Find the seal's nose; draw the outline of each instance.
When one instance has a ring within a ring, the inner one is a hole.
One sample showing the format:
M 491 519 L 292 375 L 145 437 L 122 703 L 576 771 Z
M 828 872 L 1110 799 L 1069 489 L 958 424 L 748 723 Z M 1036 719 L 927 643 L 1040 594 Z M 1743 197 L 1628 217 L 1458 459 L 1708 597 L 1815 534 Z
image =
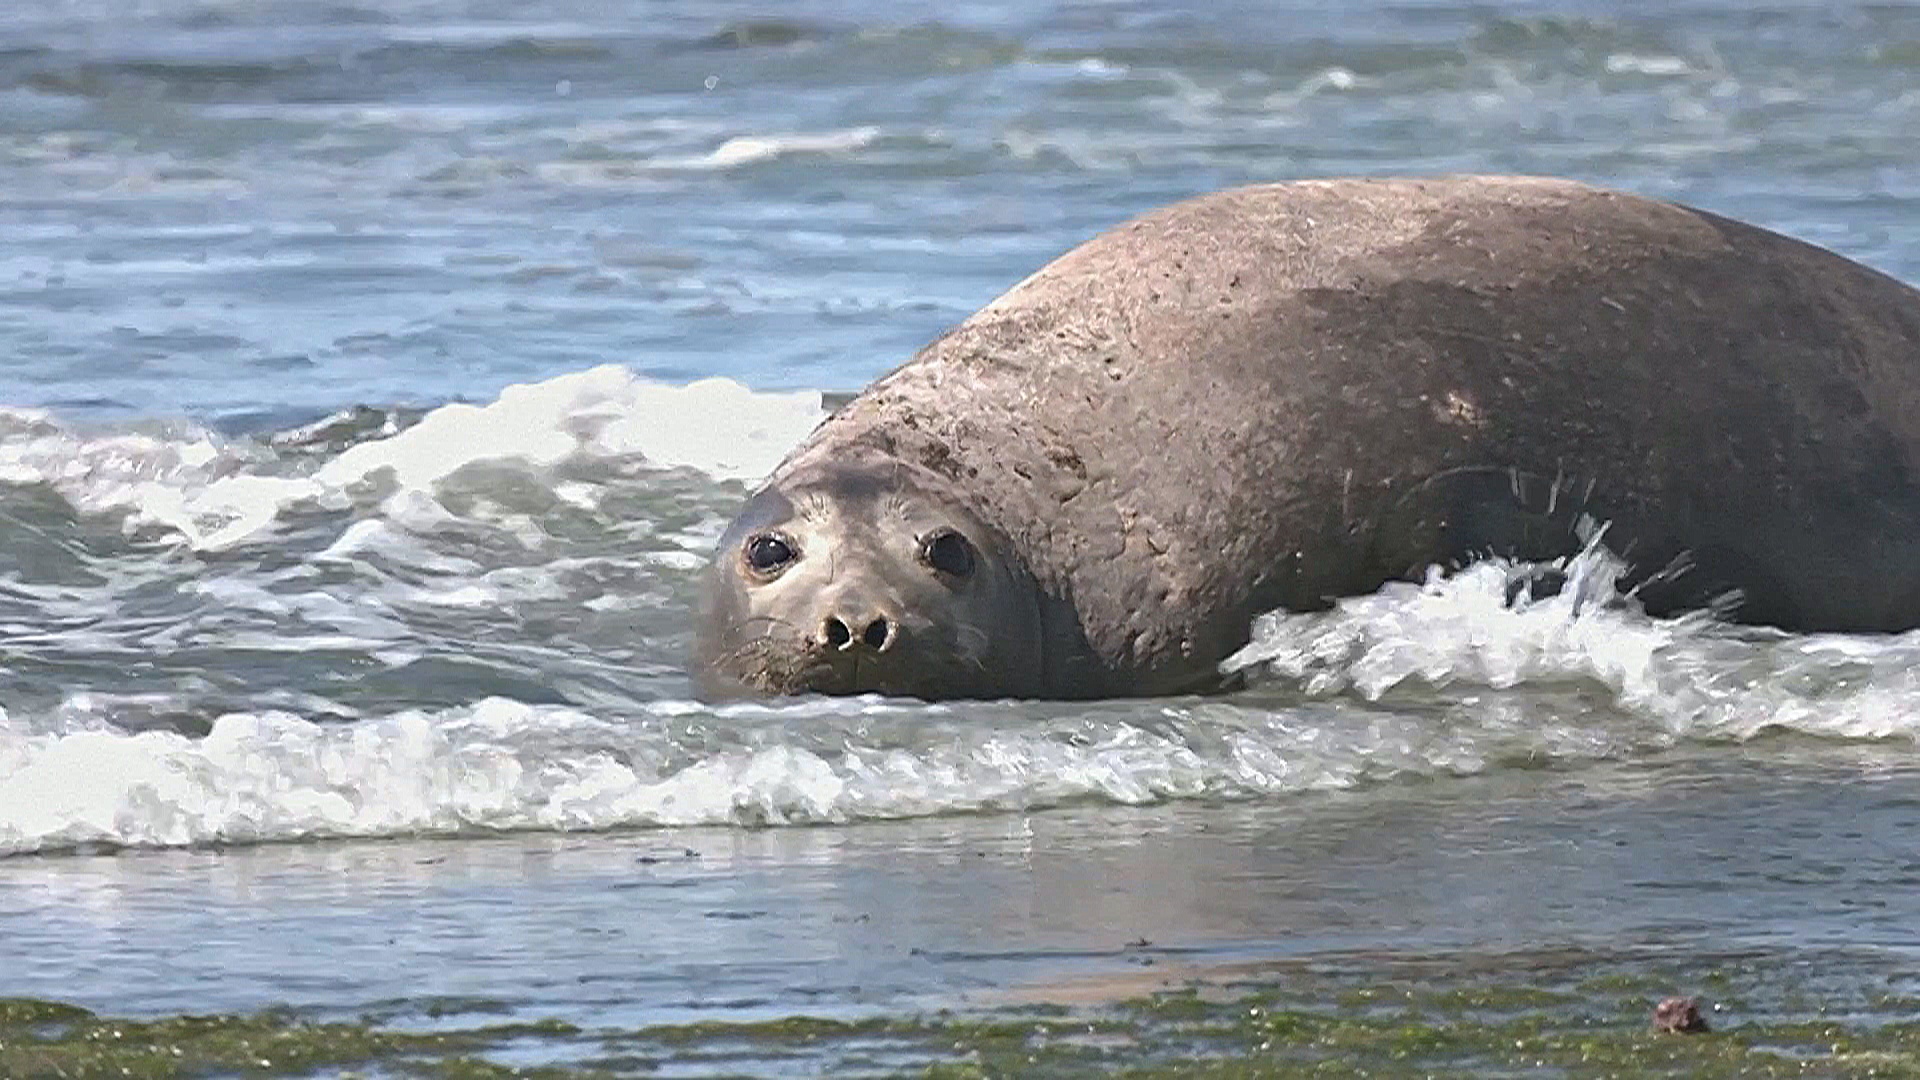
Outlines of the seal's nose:
M 820 631 L 820 640 L 830 648 L 843 651 L 853 648 L 858 644 L 876 652 L 884 652 L 892 646 L 897 637 L 895 624 L 882 615 L 875 614 L 865 618 L 853 620 L 853 624 L 862 627 L 857 634 L 851 629 L 848 621 L 837 615 L 829 615 L 823 620 Z

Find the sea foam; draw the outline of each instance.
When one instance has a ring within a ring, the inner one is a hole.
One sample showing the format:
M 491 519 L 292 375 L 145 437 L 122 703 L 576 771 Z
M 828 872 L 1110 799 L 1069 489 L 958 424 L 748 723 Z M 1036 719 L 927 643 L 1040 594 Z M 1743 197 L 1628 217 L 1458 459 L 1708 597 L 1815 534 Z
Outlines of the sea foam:
M 1433 570 L 1422 584 L 1391 582 L 1373 594 L 1340 600 L 1328 613 L 1271 612 L 1257 620 L 1251 642 L 1224 664 L 1318 697 L 1349 695 L 1387 705 L 1399 695 L 1564 688 L 1596 692 L 1624 717 L 1666 732 L 1671 739 L 1747 739 L 1776 730 L 1832 738 L 1920 738 L 1920 630 L 1896 636 L 1798 635 L 1722 623 L 1702 611 L 1673 619 L 1649 619 L 1630 602 L 1602 602 L 1626 565 L 1597 544 L 1559 565 L 1569 583 L 1559 594 L 1539 601 L 1510 603 L 1516 577 L 1532 568 L 1490 558 L 1449 576 Z
M 149 432 L 96 434 L 69 429 L 42 412 L 13 411 L 0 418 L 0 482 L 49 485 L 83 514 L 123 513 L 127 530 L 156 527 L 176 535 L 197 551 L 222 551 L 269 537 L 284 512 L 301 505 L 343 510 L 362 491 L 380 487 L 395 510 L 467 466 L 501 462 L 539 471 L 584 461 L 642 460 L 652 466 L 696 468 L 718 479 L 751 479 L 765 474 L 824 416 L 818 391 L 764 393 L 718 377 L 678 387 L 641 378 L 622 367 L 608 365 L 531 384 L 508 386 L 488 405 L 447 403 L 404 430 L 349 447 L 317 465 L 286 460 L 262 443 L 227 438 L 189 424 Z
M 666 699 L 610 711 L 485 698 L 466 705 L 401 711 L 344 722 L 308 718 L 291 708 L 220 715 L 205 736 L 119 729 L 114 702 L 73 699 L 51 714 L 0 718 L 0 853 L 16 854 L 98 846 L 153 846 L 525 830 L 828 824 L 965 812 L 1023 812 L 1071 803 L 1267 798 L 1417 777 L 1467 776 L 1509 766 L 1621 759 L 1664 752 L 1680 744 L 1743 741 L 1782 731 L 1824 742 L 1871 739 L 1912 743 L 1920 733 L 1920 637 L 1791 636 L 1729 628 L 1702 618 L 1655 621 L 1624 606 L 1589 604 L 1576 613 L 1567 597 L 1508 607 L 1509 566 L 1491 563 L 1343 602 L 1333 613 L 1268 616 L 1236 663 L 1263 670 L 1253 690 L 1221 698 L 1080 703 L 978 702 L 934 705 L 874 698 L 815 698 L 722 707 Z

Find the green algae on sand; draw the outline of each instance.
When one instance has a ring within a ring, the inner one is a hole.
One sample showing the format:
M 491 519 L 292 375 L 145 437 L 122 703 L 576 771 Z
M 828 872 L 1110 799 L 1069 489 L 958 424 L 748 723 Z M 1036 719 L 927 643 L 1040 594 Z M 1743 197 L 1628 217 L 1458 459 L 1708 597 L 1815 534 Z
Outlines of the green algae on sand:
M 71 1004 L 17 998 L 0 1000 L 0 1076 L 11 1078 L 130 1078 L 134 1080 L 208 1076 L 280 1076 L 341 1075 L 339 1069 L 377 1063 L 384 1074 L 486 1078 L 498 1076 L 580 1075 L 574 1072 L 505 1069 L 473 1055 L 516 1038 L 573 1036 L 578 1030 L 562 1023 L 510 1024 L 450 1033 L 422 1033 L 381 1029 L 364 1024 L 305 1021 L 282 1009 L 248 1014 L 181 1015 L 151 1019 L 108 1018 Z
M 1890 978 L 1857 970 L 1835 982 L 1786 982 L 1780 959 L 1746 958 L 1694 971 L 1690 985 L 1725 1005 L 1711 1034 L 1673 1035 L 1651 1030 L 1652 1005 L 1678 987 L 1679 966 L 1565 955 L 1493 964 L 1432 959 L 1405 965 L 1371 959 L 1348 967 L 1315 961 L 1200 978 L 1181 988 L 1068 1007 L 1040 1002 L 937 1013 L 699 1021 L 624 1029 L 582 1030 L 563 1022 L 505 1023 L 423 1033 L 392 1026 L 392 1016 L 357 1023 L 303 1019 L 287 1011 L 132 1020 L 107 1018 L 60 1002 L 0 999 L 0 1077 L 330 1076 L 471 1078 L 522 1077 L 835 1075 L 956 1078 L 1118 1076 L 1135 1080 L 1510 1075 L 1549 1077 L 1920 1077 L 1920 1000 L 1885 988 Z

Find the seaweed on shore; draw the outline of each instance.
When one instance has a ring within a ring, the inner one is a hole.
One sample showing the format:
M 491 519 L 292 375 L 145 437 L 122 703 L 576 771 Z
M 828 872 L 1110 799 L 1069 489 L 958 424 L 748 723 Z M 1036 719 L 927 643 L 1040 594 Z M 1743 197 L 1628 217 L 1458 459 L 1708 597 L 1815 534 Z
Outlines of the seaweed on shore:
M 1859 979 L 1818 987 L 1789 987 L 1765 960 L 1700 971 L 1694 981 L 1724 1005 L 1708 1033 L 1678 1034 L 1655 1029 L 1651 1008 L 1673 989 L 1673 973 L 1569 958 L 1560 966 L 1464 971 L 1437 964 L 1410 971 L 1366 963 L 1349 972 L 1304 965 L 1077 1005 L 1030 1001 L 954 1012 L 730 1019 L 587 1031 L 551 1019 L 418 1032 L 395 1026 L 392 1015 L 352 1022 L 310 1019 L 287 1011 L 117 1020 L 60 1002 L 0 998 L 0 1076 L 26 1078 L 289 1076 L 425 1077 L 460 1080 L 524 1077 L 836 1075 L 959 1078 L 1115 1076 L 1131 1080 L 1448 1075 L 1920 1078 L 1920 1001 Z

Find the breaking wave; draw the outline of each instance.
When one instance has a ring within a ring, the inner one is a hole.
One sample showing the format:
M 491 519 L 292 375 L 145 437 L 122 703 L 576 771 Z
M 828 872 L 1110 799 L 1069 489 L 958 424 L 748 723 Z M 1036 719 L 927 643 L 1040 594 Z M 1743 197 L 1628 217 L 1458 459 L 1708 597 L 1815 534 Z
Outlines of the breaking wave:
M 0 410 L 0 483 L 17 486 L 47 485 L 83 514 L 121 514 L 129 531 L 152 526 L 172 533 L 197 551 L 219 551 L 264 539 L 283 515 L 298 508 L 345 509 L 361 494 L 377 491 L 395 510 L 467 467 L 506 464 L 552 474 L 568 465 L 628 461 L 660 468 L 691 467 L 718 479 L 751 479 L 763 475 L 824 416 L 818 392 L 762 393 L 718 377 L 679 387 L 653 382 L 611 365 L 506 389 L 490 405 L 446 404 L 405 425 L 382 413 L 369 422 L 350 412 L 264 442 L 232 439 L 186 424 L 126 432 L 93 433 L 71 429 L 40 410 Z M 353 437 L 344 450 L 325 458 L 305 453 L 345 431 Z
M 1786 636 L 1731 628 L 1703 619 L 1654 621 L 1624 605 L 1582 604 L 1580 581 L 1603 581 L 1618 567 L 1599 549 L 1575 559 L 1560 597 L 1508 606 L 1513 567 L 1495 560 L 1344 602 L 1330 613 L 1265 616 L 1234 665 L 1259 672 L 1255 688 L 1226 698 L 1140 702 L 919 704 L 870 697 L 713 707 L 673 698 L 602 711 L 490 696 L 452 707 L 406 709 L 344 721 L 284 709 L 238 710 L 216 717 L 205 734 L 127 729 L 116 721 L 126 702 L 80 694 L 37 716 L 17 711 L 0 720 L 0 853 L 498 831 L 819 824 L 968 812 L 1017 812 L 1071 803 L 1256 798 L 1382 782 L 1656 754 L 1684 742 L 1747 740 L 1778 732 L 1820 739 L 1914 739 L 1920 732 L 1919 637 Z

